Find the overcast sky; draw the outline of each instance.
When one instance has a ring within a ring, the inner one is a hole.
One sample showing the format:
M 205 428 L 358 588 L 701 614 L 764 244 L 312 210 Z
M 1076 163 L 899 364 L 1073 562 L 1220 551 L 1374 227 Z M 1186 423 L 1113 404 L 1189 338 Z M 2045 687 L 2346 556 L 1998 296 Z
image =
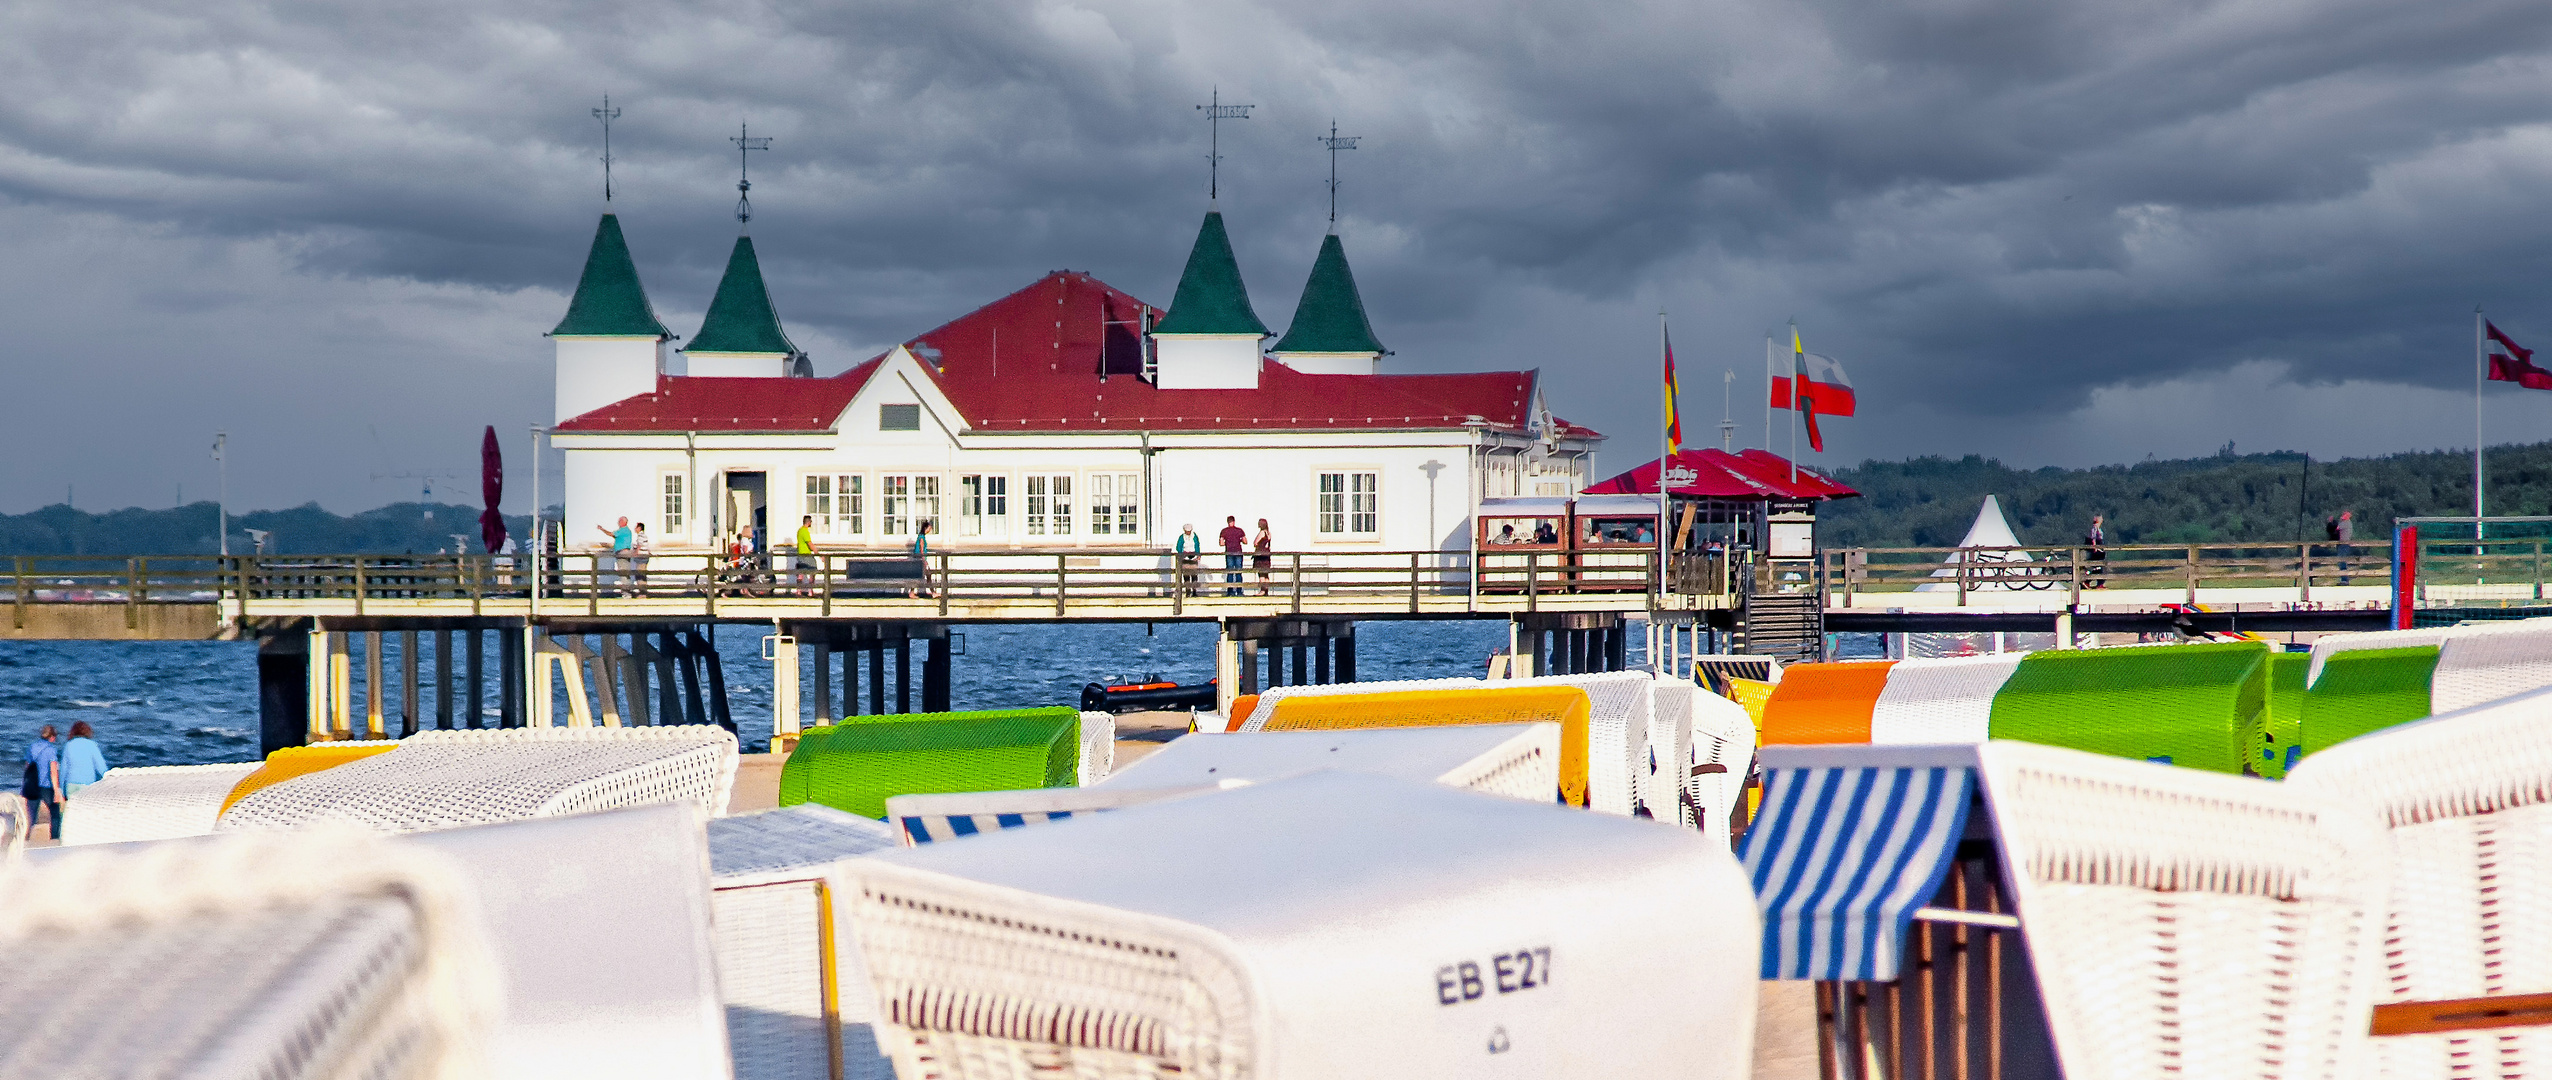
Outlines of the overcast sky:
M 692 333 L 732 238 L 737 123 L 775 140 L 755 162 L 755 230 L 776 303 L 794 336 L 829 373 L 1062 267 L 1165 304 L 1205 204 L 1206 95 L 1258 107 L 1223 130 L 1222 203 L 1261 318 L 1282 329 L 1323 231 L 1326 125 L 1364 140 L 1341 158 L 1341 232 L 1395 372 L 1539 367 L 1557 412 L 1613 434 L 1606 472 L 1654 454 L 1657 312 L 1672 316 L 1690 442 L 1712 443 L 1730 369 L 1742 443 L 1764 439 L 1763 335 L 1795 317 L 1810 348 L 1840 358 L 1860 388 L 1861 416 L 1829 424 L 1828 465 L 1939 452 L 2065 466 L 2271 448 L 2335 456 L 2472 444 L 2471 311 L 2479 303 L 2519 341 L 2552 344 L 2552 6 L 2533 0 L 2452 3 L 2135 0 L 1689 0 L 1644 4 L 1290 0 L 1286 4 L 946 2 L 703 5 L 450 0 L 430 6 L 127 0 L 108 6 L 34 0 L 0 6 L 0 316 L 8 386 L 0 508 L 163 506 L 212 493 L 211 434 L 230 431 L 233 504 L 363 508 L 416 495 L 426 472 L 456 501 L 474 501 L 478 429 L 496 423 L 516 467 L 507 505 L 527 507 L 526 426 L 550 416 L 550 342 L 601 205 L 599 99 L 612 95 L 618 208 L 660 316 Z M 2552 439 L 2552 394 L 2490 393 L 2488 441 Z

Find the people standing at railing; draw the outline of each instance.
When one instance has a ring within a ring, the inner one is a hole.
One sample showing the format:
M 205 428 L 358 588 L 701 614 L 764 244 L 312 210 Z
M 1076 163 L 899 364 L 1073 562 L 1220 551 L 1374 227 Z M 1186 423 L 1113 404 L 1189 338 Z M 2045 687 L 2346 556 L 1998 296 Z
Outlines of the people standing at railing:
M 56 812 L 56 822 L 70 808 L 74 798 L 80 791 L 102 779 L 109 768 L 94 737 L 94 730 L 87 721 L 73 723 L 61 752 L 59 803 Z
M 623 516 L 617 519 L 617 529 L 596 525 L 597 530 L 609 538 L 611 545 L 611 580 L 614 588 L 624 592 L 626 565 L 632 549 L 634 538 L 629 519 Z M 599 580 L 596 584 L 597 590 L 603 586 Z
M 1242 596 L 1240 569 L 1243 565 L 1243 553 L 1248 540 L 1248 534 L 1238 526 L 1236 516 L 1227 516 L 1227 526 L 1220 532 L 1219 537 L 1225 551 L 1226 585 L 1225 596 Z
M 1253 561 L 1258 577 L 1260 596 L 1269 595 L 1273 552 L 1272 534 L 1268 520 L 1261 517 L 1257 522 L 1257 534 L 1253 544 L 1254 556 Z
M 1197 565 L 1201 557 L 1201 536 L 1196 533 L 1192 524 L 1183 524 L 1181 533 L 1174 542 L 1174 558 L 1177 587 L 1182 595 L 1199 595 Z
M 632 565 L 631 574 L 637 595 L 643 596 L 647 594 L 647 569 L 652 550 L 644 522 L 634 523 L 633 541 L 630 560 Z
M 2337 552 L 2339 556 L 2338 568 L 2340 572 L 2339 584 L 2346 585 L 2350 583 L 2350 557 L 2355 554 L 2353 543 L 2353 512 L 2344 508 L 2337 516 L 2326 521 L 2326 532 L 2329 540 L 2338 545 Z
M 27 807 L 27 840 L 33 840 L 41 809 L 43 819 L 51 822 L 51 837 L 58 841 L 61 837 L 60 807 L 55 794 L 60 790 L 61 769 L 58 749 L 55 744 L 58 729 L 48 724 L 41 728 L 36 738 L 27 746 L 21 793 Z
M 802 516 L 801 524 L 796 534 L 793 557 L 795 574 L 802 593 L 811 594 L 815 578 L 812 573 L 816 554 L 812 528 L 812 515 Z
M 2105 588 L 2105 576 L 2097 572 L 2105 567 L 2106 554 L 2105 549 L 2106 538 L 2103 517 L 2096 514 L 2092 517 L 2090 527 L 2085 536 L 2086 560 L 2094 565 L 2086 576 L 2085 586 L 2091 588 Z

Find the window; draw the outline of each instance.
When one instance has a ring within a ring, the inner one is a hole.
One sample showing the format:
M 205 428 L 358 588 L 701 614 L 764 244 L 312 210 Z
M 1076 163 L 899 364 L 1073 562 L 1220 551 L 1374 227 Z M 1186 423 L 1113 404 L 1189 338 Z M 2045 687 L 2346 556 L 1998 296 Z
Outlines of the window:
M 857 535 L 862 532 L 861 521 L 863 476 L 855 474 L 815 474 L 804 477 L 803 513 L 813 518 L 815 531 L 823 535 Z
M 934 534 L 944 532 L 941 516 L 941 477 L 933 475 L 911 477 L 913 497 L 912 513 L 915 529 L 927 525 Z
M 1025 478 L 1026 508 L 1025 534 L 1031 536 L 1070 535 L 1073 525 L 1072 492 L 1072 476 L 1068 474 L 1056 475 L 1032 475 Z
M 863 534 L 864 508 L 864 477 L 855 473 L 836 476 L 836 521 L 840 535 L 857 536 Z
M 678 473 L 667 473 L 661 477 L 661 522 L 664 533 L 669 535 L 682 531 L 685 526 L 685 476 Z
M 1089 478 L 1091 536 L 1137 535 L 1141 531 L 1140 475 L 1133 473 L 1094 473 Z
M 958 500 L 959 536 L 1006 536 L 1007 497 L 1006 477 L 997 475 L 964 475 L 959 478 Z
M 830 475 L 809 475 L 804 478 L 804 497 L 802 503 L 802 513 L 813 519 L 814 530 L 820 534 L 833 533 L 834 477 Z
M 884 431 L 920 431 L 919 404 L 882 404 L 880 408 L 879 430 Z
M 1322 472 L 1318 477 L 1317 532 L 1323 536 L 1372 536 L 1378 534 L 1378 474 L 1370 472 Z
M 909 531 L 910 493 L 910 477 L 894 475 L 881 476 L 881 534 L 889 536 L 907 535 Z

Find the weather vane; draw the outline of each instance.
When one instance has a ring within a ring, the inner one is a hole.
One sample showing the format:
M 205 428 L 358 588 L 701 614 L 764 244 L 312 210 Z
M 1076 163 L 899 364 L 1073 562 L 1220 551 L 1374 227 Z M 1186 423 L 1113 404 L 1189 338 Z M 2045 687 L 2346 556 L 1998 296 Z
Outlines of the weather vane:
M 611 174 L 612 158 L 609 139 L 610 123 L 621 115 L 621 110 L 610 106 L 608 96 L 604 95 L 602 107 L 591 110 L 592 115 L 601 122 L 603 130 L 603 155 L 601 159 L 605 173 L 605 194 L 607 204 L 612 200 L 612 179 Z
M 740 123 L 740 135 L 729 140 L 738 146 L 740 159 L 739 198 L 736 215 L 741 225 L 748 223 L 752 215 L 749 200 L 750 183 L 749 178 L 749 152 L 757 150 L 768 150 L 772 140 L 768 137 L 749 137 L 749 126 Z
M 1334 118 L 1328 136 L 1319 139 L 1329 152 L 1330 174 L 1328 185 L 1330 200 L 1329 225 L 1334 233 L 1336 220 L 1336 197 L 1339 184 L 1336 166 L 1336 153 L 1341 150 L 1352 150 L 1357 148 L 1360 137 L 1342 137 L 1337 134 L 1337 128 Z
M 1195 106 L 1199 110 L 1207 112 L 1209 120 L 1209 202 L 1218 199 L 1219 141 L 1219 119 L 1247 119 L 1249 111 L 1254 105 L 1223 106 L 1219 102 L 1219 87 L 1215 87 L 1210 104 Z

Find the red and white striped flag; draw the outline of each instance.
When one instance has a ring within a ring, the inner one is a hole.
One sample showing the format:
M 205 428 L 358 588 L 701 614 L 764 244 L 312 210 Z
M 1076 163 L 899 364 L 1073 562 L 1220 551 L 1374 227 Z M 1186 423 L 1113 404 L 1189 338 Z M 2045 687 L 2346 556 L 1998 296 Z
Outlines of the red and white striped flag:
M 1856 414 L 1857 397 L 1840 363 L 1827 356 L 1806 353 L 1794 326 L 1792 330 L 1794 355 L 1794 375 L 1772 379 L 1770 405 L 1775 408 L 1794 409 L 1802 413 L 1812 450 L 1821 452 L 1823 447 L 1817 416 L 1848 417 Z

